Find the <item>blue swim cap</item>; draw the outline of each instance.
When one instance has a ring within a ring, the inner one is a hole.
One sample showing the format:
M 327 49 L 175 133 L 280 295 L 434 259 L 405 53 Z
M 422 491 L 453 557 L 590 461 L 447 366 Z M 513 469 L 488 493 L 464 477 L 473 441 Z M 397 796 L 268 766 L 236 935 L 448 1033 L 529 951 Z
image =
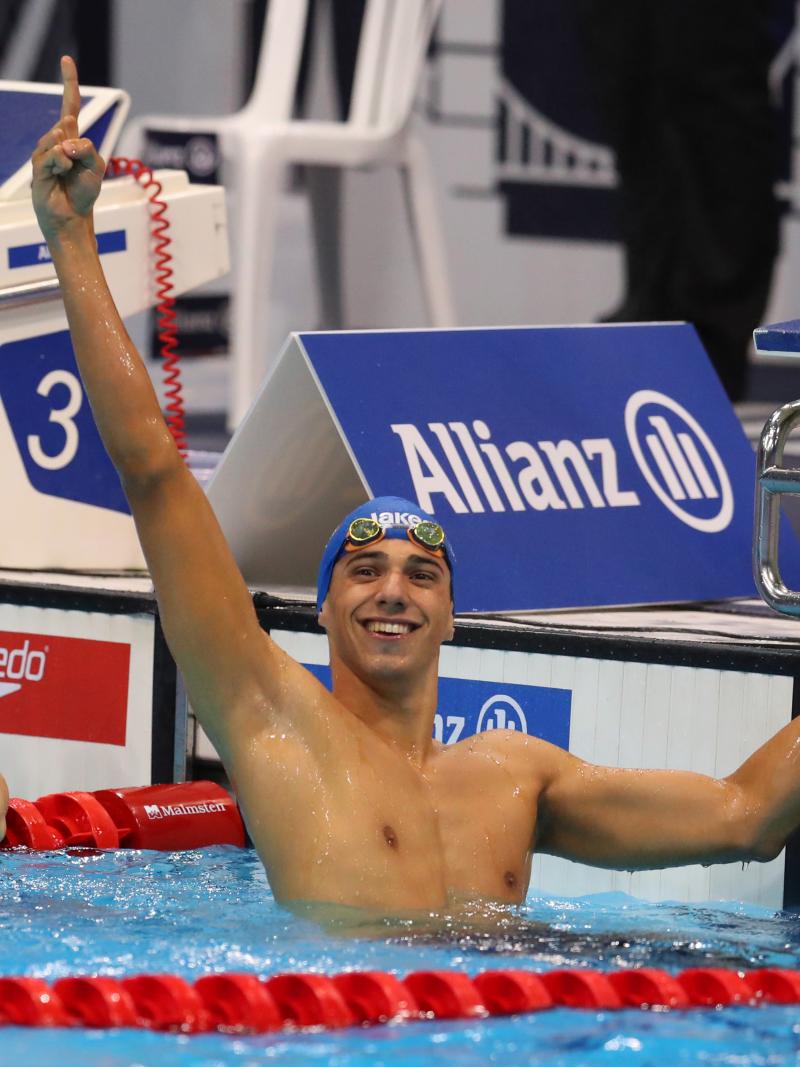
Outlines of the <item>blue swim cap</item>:
M 408 530 L 423 521 L 438 522 L 434 516 L 422 510 L 417 504 L 401 498 L 386 496 L 370 500 L 362 504 L 347 515 L 329 538 L 322 556 L 318 575 L 317 608 L 319 612 L 327 595 L 335 563 L 344 553 L 344 546 L 351 523 L 357 518 L 374 518 L 384 529 L 386 538 L 406 538 Z M 452 592 L 455 558 L 450 542 L 445 541 L 444 556 L 450 571 Z

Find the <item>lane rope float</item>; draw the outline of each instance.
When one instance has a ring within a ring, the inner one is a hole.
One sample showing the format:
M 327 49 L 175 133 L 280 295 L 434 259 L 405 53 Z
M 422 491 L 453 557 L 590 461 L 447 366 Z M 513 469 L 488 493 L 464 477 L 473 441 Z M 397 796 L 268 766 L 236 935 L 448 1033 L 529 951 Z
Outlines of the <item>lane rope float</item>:
M 90 792 L 77 791 L 52 794 L 31 801 L 11 797 L 6 818 L 7 832 L 0 849 L 20 847 L 41 851 L 76 846 L 115 849 L 187 850 L 215 844 L 228 844 L 244 847 L 246 838 L 243 822 L 235 801 L 223 787 L 209 780 L 184 783 L 101 790 Z
M 402 979 L 383 971 L 348 972 L 333 976 L 306 973 L 284 974 L 262 979 L 253 974 L 232 973 L 208 975 L 191 982 L 177 975 L 155 974 L 126 977 L 65 977 L 51 983 L 36 977 L 0 977 L 0 1025 L 37 1027 L 132 1028 L 185 1033 L 261 1033 L 308 1028 L 336 1029 L 420 1020 L 474 1020 L 561 1008 L 600 1010 L 644 1009 L 673 1010 L 800 1003 L 800 971 L 769 968 L 747 971 L 694 967 L 673 975 L 655 968 L 639 968 L 606 973 L 587 969 L 532 972 L 521 970 L 489 970 L 472 977 L 455 970 L 415 971 Z

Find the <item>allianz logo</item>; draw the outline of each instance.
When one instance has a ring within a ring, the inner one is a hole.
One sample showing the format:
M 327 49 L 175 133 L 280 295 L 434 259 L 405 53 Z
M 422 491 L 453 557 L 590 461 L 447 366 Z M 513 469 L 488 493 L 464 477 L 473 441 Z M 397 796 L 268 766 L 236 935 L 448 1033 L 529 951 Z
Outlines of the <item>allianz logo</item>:
M 224 812 L 227 808 L 224 802 L 204 802 L 199 804 L 178 804 L 174 805 L 154 804 L 144 804 L 144 810 L 149 821 L 169 817 L 191 815 L 199 815 Z
M 0 698 L 21 690 L 23 681 L 38 682 L 42 680 L 45 673 L 47 656 L 46 651 L 31 649 L 30 640 L 26 639 L 21 647 L 11 648 L 0 646 Z
M 413 423 L 391 424 L 392 431 L 399 437 L 420 508 L 435 513 L 438 495 L 444 498 L 455 513 L 515 512 L 641 506 L 640 494 L 631 486 L 620 484 L 619 451 L 610 437 L 532 441 L 518 440 L 502 445 L 495 442 L 488 422 L 477 418 L 471 422 L 430 422 L 422 429 Z M 690 412 L 664 393 L 641 389 L 629 398 L 623 416 L 628 449 L 644 479 L 658 500 L 683 522 L 696 530 L 712 534 L 726 529 L 733 515 L 733 495 L 727 471 L 710 437 Z
M 490 731 L 495 729 L 517 731 L 524 733 L 529 733 L 526 715 L 520 703 L 508 694 L 498 692 L 489 697 L 484 703 L 477 714 L 474 734 Z M 436 740 L 445 744 L 456 744 L 462 737 L 467 726 L 467 716 L 463 714 L 445 714 L 437 712 L 434 718 L 433 736 Z

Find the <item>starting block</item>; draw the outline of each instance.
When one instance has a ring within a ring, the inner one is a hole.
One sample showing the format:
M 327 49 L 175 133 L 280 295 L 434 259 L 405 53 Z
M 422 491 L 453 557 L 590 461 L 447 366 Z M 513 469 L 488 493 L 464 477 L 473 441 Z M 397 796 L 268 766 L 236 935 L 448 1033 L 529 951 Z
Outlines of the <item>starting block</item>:
M 0 568 L 112 571 L 144 568 L 145 564 L 119 480 L 103 448 L 77 370 L 54 269 L 30 204 L 30 153 L 43 132 L 51 126 L 59 114 L 62 87 L 0 82 L 0 279 L 0 466 L 3 471 L 3 508 L 10 520 L 0 526 Z M 148 195 L 132 177 L 107 180 L 95 208 L 97 243 L 112 293 L 124 318 L 157 304 Z M 226 274 L 229 268 L 224 194 L 221 186 L 191 186 L 184 171 L 159 171 L 154 175 L 161 184 L 170 228 L 174 296 Z M 118 89 L 84 89 L 79 125 L 82 134 L 93 137 L 101 154 L 108 158 L 128 109 L 128 96 Z

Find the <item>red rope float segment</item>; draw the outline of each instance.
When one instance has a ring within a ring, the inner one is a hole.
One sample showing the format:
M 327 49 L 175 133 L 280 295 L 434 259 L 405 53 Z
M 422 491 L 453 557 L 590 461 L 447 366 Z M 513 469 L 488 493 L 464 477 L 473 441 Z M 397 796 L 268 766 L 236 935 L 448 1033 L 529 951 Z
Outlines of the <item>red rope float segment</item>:
M 7 835 L 0 843 L 0 849 L 23 847 L 39 852 L 71 846 L 107 849 L 142 848 L 172 851 L 221 844 L 245 846 L 244 826 L 235 801 L 222 786 L 206 781 L 83 792 L 79 791 L 51 794 L 32 801 L 11 797 L 6 817 Z
M 767 968 L 745 972 L 711 968 L 692 968 L 674 975 L 651 967 L 606 973 L 590 970 L 561 970 L 539 973 L 517 970 L 488 970 L 472 978 L 462 972 L 446 970 L 414 972 L 403 979 L 382 971 L 350 972 L 331 977 L 315 974 L 284 974 L 262 979 L 252 974 L 219 974 L 198 978 L 193 984 L 175 975 L 142 975 L 119 979 L 105 976 L 61 978 L 50 985 L 39 977 L 0 977 L 0 1024 L 33 1027 L 133 1028 L 182 1033 L 261 1033 L 310 1027 L 332 1029 L 420 1020 L 478 1019 L 560 1008 L 599 1010 L 642 1008 L 661 1010 L 800 1003 L 800 971 Z
M 151 234 L 154 241 L 155 272 L 158 324 L 158 336 L 163 364 L 167 414 L 166 421 L 181 455 L 185 460 L 188 446 L 185 430 L 185 417 L 180 376 L 179 357 L 177 351 L 177 327 L 174 306 L 171 243 L 166 202 L 161 198 L 162 186 L 155 178 L 151 169 L 139 160 L 113 156 L 107 163 L 106 177 L 131 176 L 147 193 L 150 204 Z

